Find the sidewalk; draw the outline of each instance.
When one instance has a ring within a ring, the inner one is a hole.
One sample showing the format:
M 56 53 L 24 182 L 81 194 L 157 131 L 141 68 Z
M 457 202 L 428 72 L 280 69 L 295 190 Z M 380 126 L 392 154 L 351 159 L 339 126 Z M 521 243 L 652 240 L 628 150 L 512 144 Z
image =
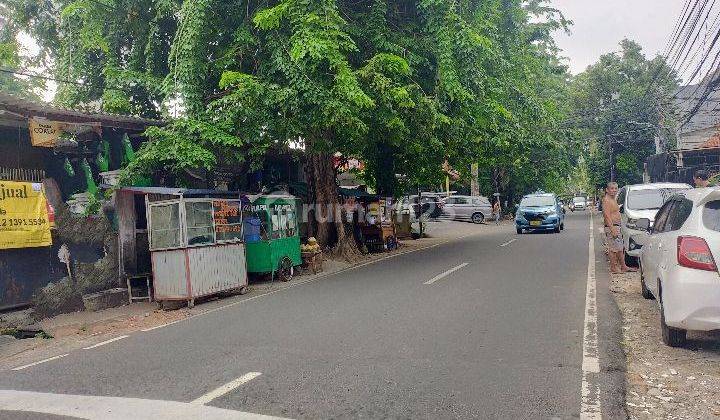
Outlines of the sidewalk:
M 250 282 L 247 295 L 236 295 L 228 297 L 218 297 L 198 302 L 194 308 L 183 307 L 179 309 L 169 311 L 159 310 L 156 303 L 143 302 L 95 312 L 78 312 L 60 315 L 43 320 L 33 325 L 51 335 L 53 339 L 34 338 L 17 340 L 4 336 L 0 343 L 0 370 L 12 368 L 23 364 L 86 347 L 114 337 L 179 321 L 259 296 L 319 279 L 365 264 L 430 247 L 468 236 L 496 230 L 502 228 L 492 224 L 475 225 L 471 223 L 447 221 L 428 222 L 426 229 L 427 237 L 416 240 L 403 240 L 399 248 L 391 252 L 364 255 L 360 260 L 352 262 L 326 259 L 323 266 L 325 271 L 317 274 L 306 274 L 295 276 L 290 282 Z M 9 321 L 15 314 L 0 314 L 0 329 L 13 326 Z M 19 324 L 17 318 L 13 324 Z

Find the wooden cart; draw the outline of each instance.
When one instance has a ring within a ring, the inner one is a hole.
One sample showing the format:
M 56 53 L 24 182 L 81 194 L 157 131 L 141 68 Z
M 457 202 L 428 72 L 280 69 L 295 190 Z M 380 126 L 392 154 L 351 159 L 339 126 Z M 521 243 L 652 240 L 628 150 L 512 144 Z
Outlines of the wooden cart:
M 384 199 L 380 199 L 367 203 L 365 217 L 359 221 L 363 241 L 369 251 L 381 252 L 396 249 L 398 245 L 396 229 L 392 214 L 392 199 L 388 198 Z

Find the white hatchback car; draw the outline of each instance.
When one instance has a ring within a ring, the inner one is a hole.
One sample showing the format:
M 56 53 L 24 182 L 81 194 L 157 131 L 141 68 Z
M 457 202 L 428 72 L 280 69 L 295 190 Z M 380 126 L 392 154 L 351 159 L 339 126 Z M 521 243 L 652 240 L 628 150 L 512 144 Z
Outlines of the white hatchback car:
M 645 184 L 627 185 L 619 190 L 617 198 L 621 213 L 621 231 L 624 242 L 626 264 L 634 265 L 643 245 L 644 232 L 637 229 L 636 225 L 637 219 L 648 218 L 652 227 L 657 212 L 667 199 L 675 193 L 693 188 L 689 185 L 681 183 L 649 183 Z
M 659 306 L 662 337 L 665 344 L 675 347 L 685 344 L 687 330 L 707 331 L 720 329 L 720 276 L 715 258 L 720 256 L 720 188 L 701 188 L 683 192 L 670 197 L 658 212 L 654 226 L 650 229 L 650 221 L 646 217 L 637 221 L 638 228 L 647 228 L 649 232 L 640 256 L 642 294 L 646 298 L 656 297 Z

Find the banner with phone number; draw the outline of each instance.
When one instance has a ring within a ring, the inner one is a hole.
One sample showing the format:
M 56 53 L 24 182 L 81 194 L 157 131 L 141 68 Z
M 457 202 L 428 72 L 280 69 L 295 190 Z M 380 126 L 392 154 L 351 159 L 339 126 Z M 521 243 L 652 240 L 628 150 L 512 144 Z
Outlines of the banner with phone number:
M 24 248 L 50 246 L 52 243 L 46 198 L 42 190 L 42 184 L 38 183 L 7 181 L 0 180 L 0 249 Z

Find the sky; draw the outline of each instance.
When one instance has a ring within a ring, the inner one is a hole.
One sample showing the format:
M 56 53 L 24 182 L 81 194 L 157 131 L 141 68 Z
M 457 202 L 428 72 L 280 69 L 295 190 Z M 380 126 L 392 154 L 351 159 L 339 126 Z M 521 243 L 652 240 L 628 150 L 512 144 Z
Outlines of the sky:
M 576 74 L 582 72 L 589 65 L 595 63 L 601 55 L 620 49 L 618 43 L 625 37 L 640 43 L 648 59 L 663 52 L 666 43 L 684 6 L 684 0 L 551 0 L 554 7 L 561 10 L 566 18 L 574 22 L 569 36 L 562 32 L 555 33 L 555 38 L 565 57 L 572 73 Z

